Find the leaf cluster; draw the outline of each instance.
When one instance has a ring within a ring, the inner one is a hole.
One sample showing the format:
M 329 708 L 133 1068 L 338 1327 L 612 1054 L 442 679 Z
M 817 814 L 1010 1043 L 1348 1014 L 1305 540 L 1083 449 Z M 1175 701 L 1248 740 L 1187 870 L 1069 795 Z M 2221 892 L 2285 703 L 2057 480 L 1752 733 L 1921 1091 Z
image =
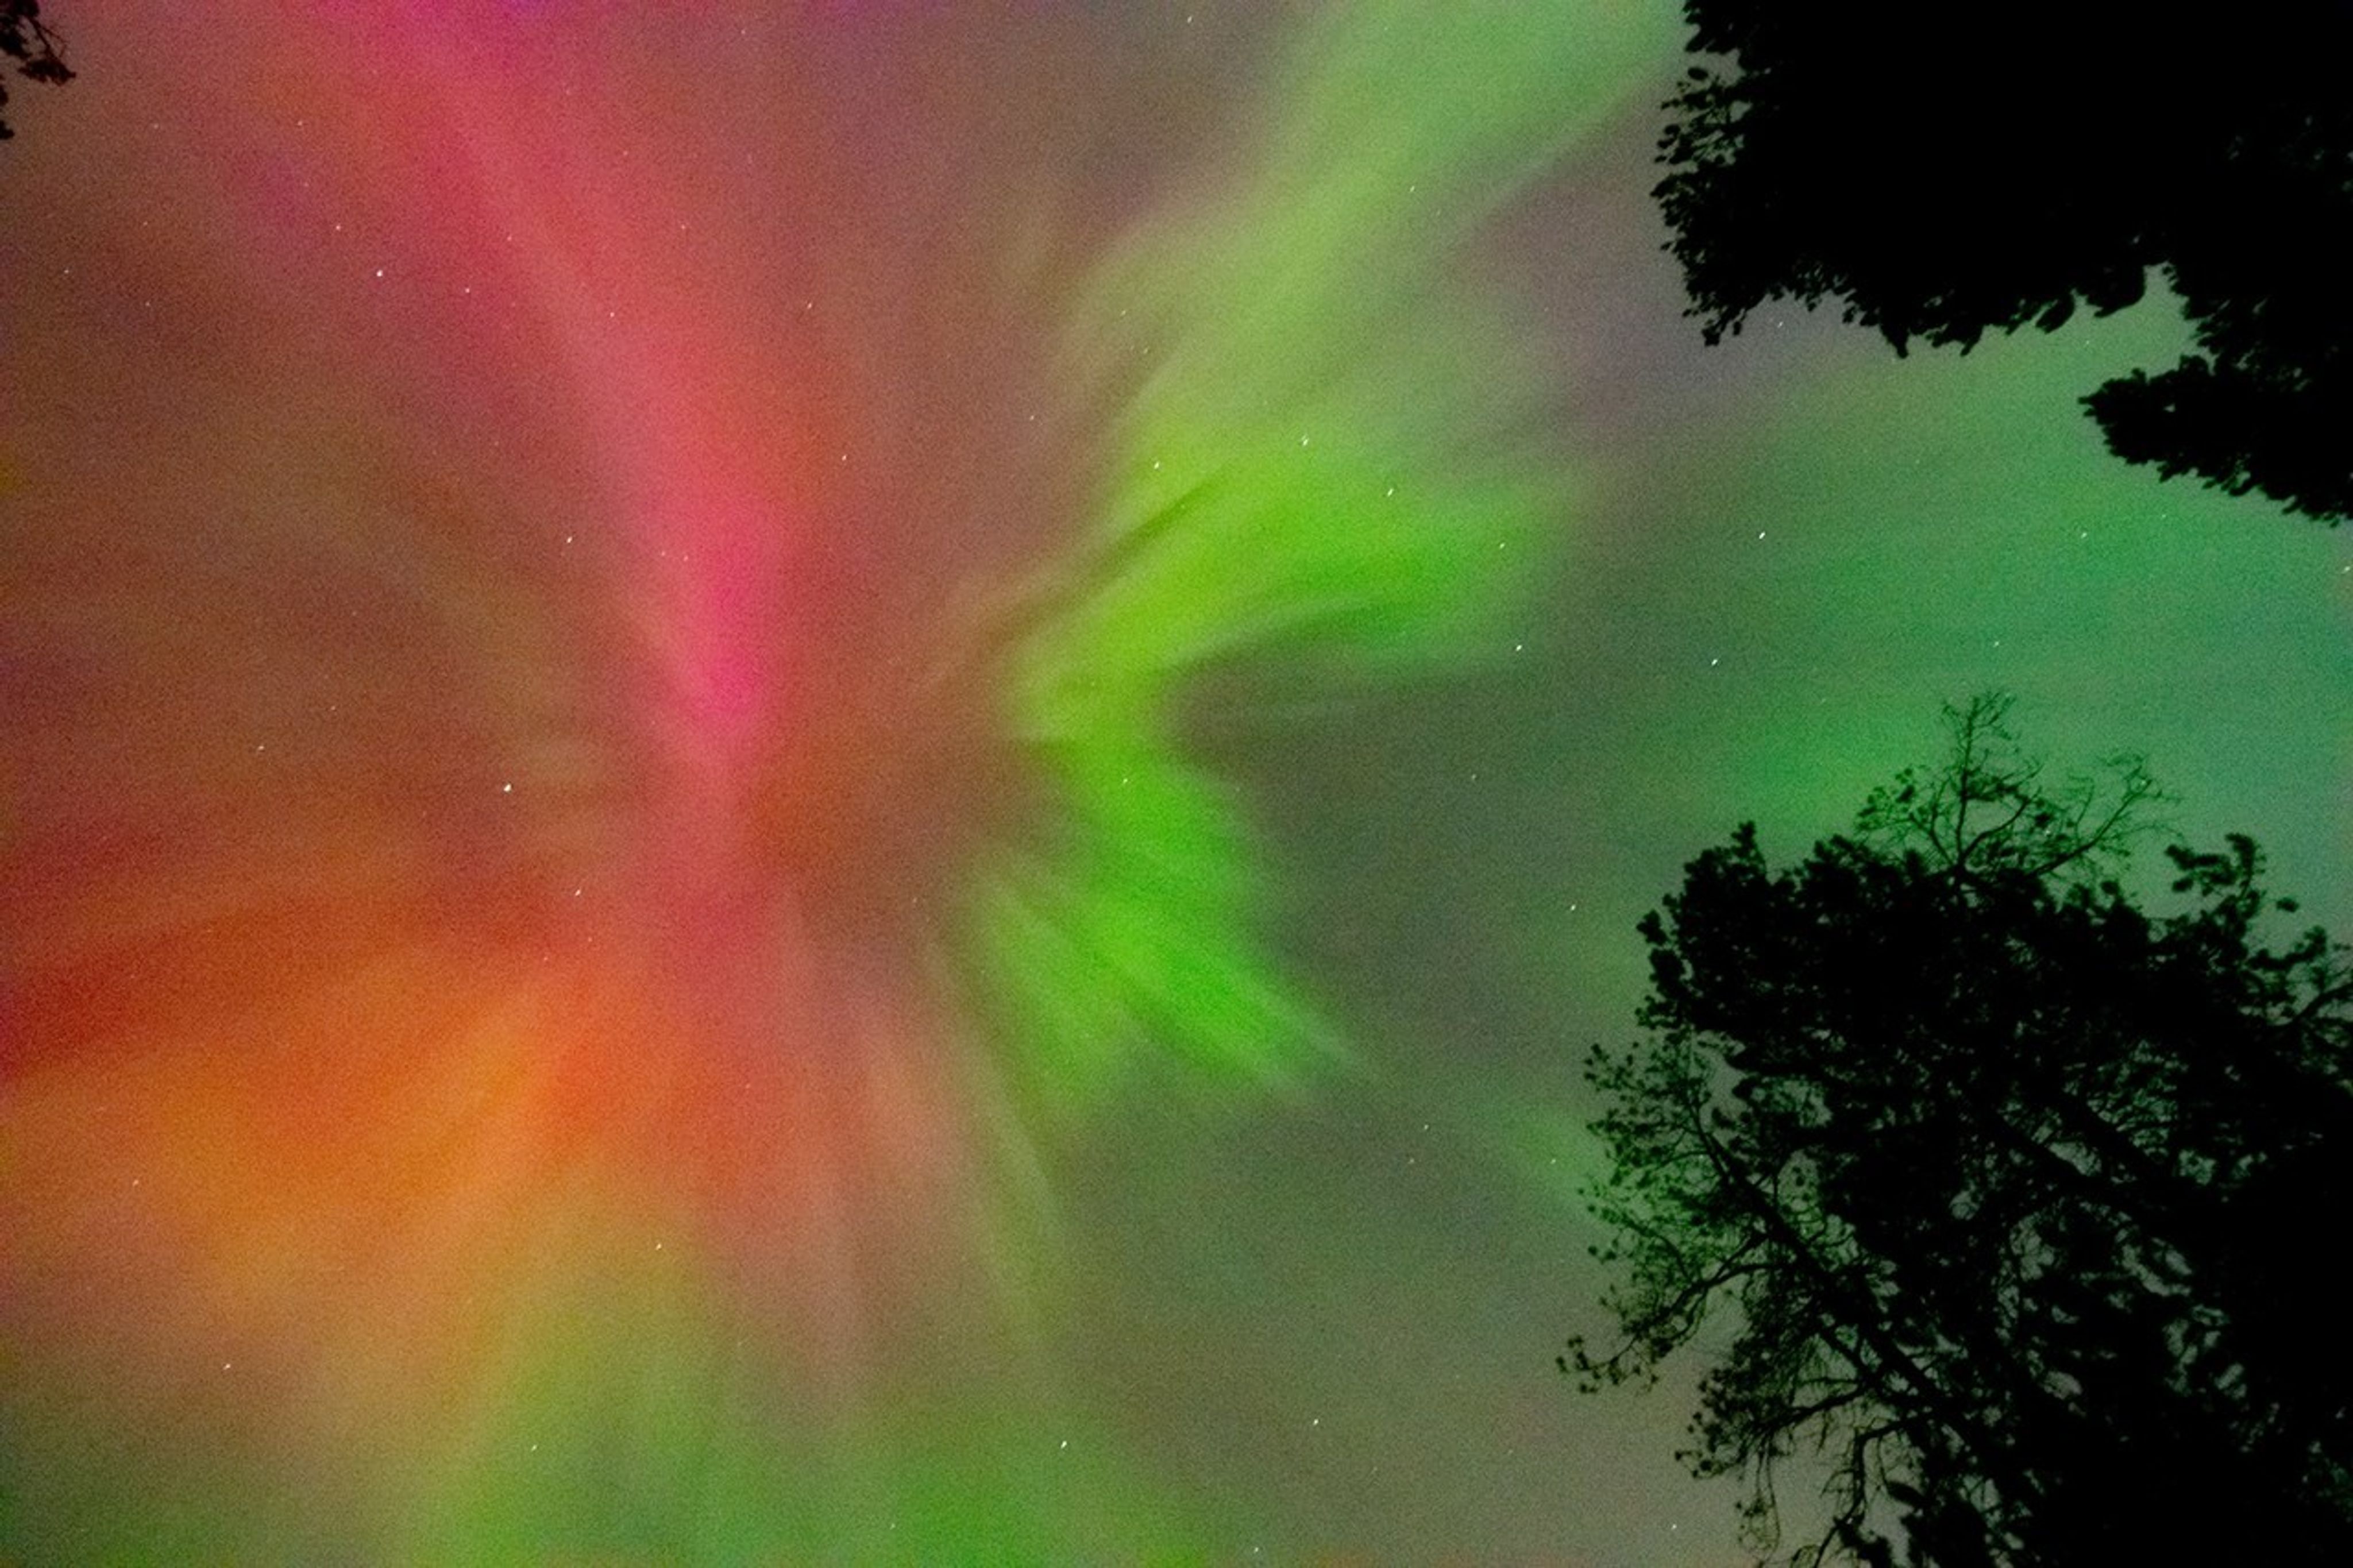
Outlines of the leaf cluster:
M 2199 350 L 2168 370 L 2112 380 L 2084 400 L 2116 455 L 2333 521 L 2353 514 L 2353 465 L 2342 438 L 2353 410 L 2353 105 L 2340 77 L 2353 37 L 2353 9 L 2324 0 L 2252 0 L 2192 28 L 2122 0 L 1985 0 L 1968 7 L 1687 0 L 1695 63 L 1669 104 L 1657 195 L 1707 340 L 1717 342 L 1768 300 L 1841 300 L 1844 320 L 1877 329 L 1901 354 L 1914 339 L 1969 350 L 1989 331 L 2060 328 L 2082 308 L 2104 315 L 2139 301 L 2157 267 L 2183 302 Z
M 39 83 L 62 84 L 74 77 L 58 52 L 58 37 L 40 21 L 38 0 L 0 0 L 0 55 L 15 62 L 16 73 Z M 0 140 L 13 138 L 14 131 L 0 118 Z M 0 108 L 7 102 L 5 85 L 0 85 Z
M 2160 919 L 2141 912 L 2112 876 L 2150 789 L 2137 767 L 2120 763 L 2110 786 L 2044 789 L 2010 745 L 1997 700 L 1953 713 L 1955 759 L 1931 780 L 1908 775 L 1872 797 L 1853 835 L 1824 841 L 1794 870 L 1769 868 L 1748 826 L 1689 865 L 1682 889 L 1643 924 L 1653 967 L 1643 1043 L 1590 1057 L 1613 1171 L 1592 1194 L 1622 1281 L 1609 1300 L 1621 1335 L 1607 1352 L 1575 1341 L 1562 1364 L 1588 1385 L 1647 1380 L 1715 1321 L 1735 1324 L 1729 1349 L 1705 1373 L 1688 1459 L 1698 1474 L 1743 1476 L 1757 1544 L 1779 1546 L 1778 1475 L 1794 1458 L 1828 1469 L 1826 1528 L 1789 1560 L 1947 1564 L 2353 1560 L 2353 1363 L 2328 1312 L 2335 1217 L 2353 1200 L 2353 967 L 2317 929 L 2274 951 L 2257 928 L 2290 903 L 2264 893 L 2255 844 L 2237 837 L 2218 853 L 2170 849 L 2187 908 Z

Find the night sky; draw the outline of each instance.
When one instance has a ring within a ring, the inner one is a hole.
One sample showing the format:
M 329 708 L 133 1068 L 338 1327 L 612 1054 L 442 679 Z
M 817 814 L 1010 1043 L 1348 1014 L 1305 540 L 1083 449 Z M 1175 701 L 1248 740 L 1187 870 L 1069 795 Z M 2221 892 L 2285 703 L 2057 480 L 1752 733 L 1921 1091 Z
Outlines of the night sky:
M 1876 337 L 1794 311 L 1704 347 L 1646 194 L 1683 34 L 1668 1 L 1030 5 L 54 0 L 75 82 L 11 90 L 0 200 L 0 1555 L 33 1561 L 1308 1560 L 1736 1563 L 1732 1488 L 1691 1483 L 1674 1459 L 1690 1383 L 1580 1398 L 1552 1363 L 1568 1332 L 1601 1330 L 1580 1058 L 1630 1030 L 1645 973 L 1635 921 L 1744 818 L 1784 858 L 1844 824 L 1874 782 L 1938 754 L 1937 707 L 1998 686 L 2058 772 L 2143 752 L 2192 840 L 2251 831 L 2316 920 L 2353 929 L 2353 536 L 2116 464 L 2075 398 L 2185 340 L 2168 306 L 1899 362 Z

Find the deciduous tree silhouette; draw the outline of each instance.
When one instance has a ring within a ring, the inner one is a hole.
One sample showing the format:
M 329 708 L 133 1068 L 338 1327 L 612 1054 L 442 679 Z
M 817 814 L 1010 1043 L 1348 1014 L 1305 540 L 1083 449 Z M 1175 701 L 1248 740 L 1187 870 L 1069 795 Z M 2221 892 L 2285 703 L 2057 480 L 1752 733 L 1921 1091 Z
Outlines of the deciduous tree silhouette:
M 35 81 L 56 84 L 70 80 L 73 75 L 58 53 L 58 37 L 40 22 L 38 0 L 0 0 L 0 54 L 16 62 L 16 72 Z M 0 140 L 11 138 L 15 132 L 0 118 Z M 0 85 L 0 108 L 6 104 L 5 85 Z
M 1968 349 L 1989 329 L 2058 328 L 2082 306 L 2104 315 L 2141 300 L 2149 268 L 2160 268 L 2185 307 L 2199 351 L 2156 375 L 2135 371 L 2084 399 L 2116 455 L 2335 521 L 2353 512 L 2353 6 L 2343 0 L 2246 0 L 2187 24 L 2127 0 L 1979 0 L 1968 6 L 1883 5 L 1857 0 L 1685 0 L 1698 63 L 1672 100 L 1660 153 L 1671 171 L 1657 191 L 1694 307 L 1715 342 L 1767 300 L 1841 300 L 1846 320 L 1879 329 L 1901 354 L 1913 339 Z
M 1576 1340 L 1561 1363 L 1588 1386 L 1652 1379 L 1660 1363 L 1721 1321 L 1730 1346 L 1704 1374 L 1688 1459 L 1699 1474 L 1745 1476 L 1749 1525 L 1765 1551 L 1781 1545 L 1775 1474 L 1794 1454 L 1828 1468 L 1828 1528 L 1789 1560 L 1942 1565 L 2353 1562 L 2353 1363 L 2338 1312 L 2344 1216 L 2353 1210 L 2353 966 L 2317 928 L 2274 950 L 2257 932 L 2268 913 L 2295 907 L 2263 891 L 2257 847 L 2238 836 L 2219 854 L 2170 849 L 2188 908 L 2159 919 L 2141 911 L 2112 876 L 2151 785 L 2128 761 L 2107 784 L 2046 788 L 2010 739 L 2001 699 L 1951 710 L 1951 760 L 1872 795 L 1853 834 L 1820 843 L 1797 869 L 1770 870 L 1748 826 L 1689 865 L 1682 889 L 1643 923 L 1654 973 L 1642 1044 L 1590 1057 L 1614 1169 L 1593 1195 L 1624 1277 L 1609 1300 L 1621 1335 L 1606 1352 Z

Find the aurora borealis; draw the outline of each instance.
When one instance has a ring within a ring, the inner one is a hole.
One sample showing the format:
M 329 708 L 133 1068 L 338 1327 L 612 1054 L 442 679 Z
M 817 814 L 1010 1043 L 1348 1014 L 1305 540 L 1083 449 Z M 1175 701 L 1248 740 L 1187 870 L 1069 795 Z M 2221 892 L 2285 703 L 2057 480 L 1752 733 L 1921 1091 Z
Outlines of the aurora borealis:
M 0 1555 L 44 1561 L 1474 1560 L 1683 1565 L 1737 1562 L 1727 1496 L 1682 1479 L 1675 1392 L 1580 1401 L 1551 1370 L 1559 1339 L 1599 1321 L 1577 1183 L 1584 1045 L 1630 1029 L 1643 955 L 1632 928 L 1690 855 L 1751 816 L 1777 855 L 1841 824 L 1872 784 L 1933 747 L 1938 702 L 1998 684 L 2057 762 L 2145 751 L 2192 839 L 2250 830 L 2317 920 L 2353 928 L 2353 549 L 2344 535 L 2115 465 L 2073 398 L 2181 335 L 2161 308 L 1899 363 L 1873 338 L 1799 316 L 1706 350 L 1659 251 L 1648 157 L 1681 37 L 1671 4 L 801 5 L 94 4 L 50 5 L 79 79 L 11 95 L 0 202 Z

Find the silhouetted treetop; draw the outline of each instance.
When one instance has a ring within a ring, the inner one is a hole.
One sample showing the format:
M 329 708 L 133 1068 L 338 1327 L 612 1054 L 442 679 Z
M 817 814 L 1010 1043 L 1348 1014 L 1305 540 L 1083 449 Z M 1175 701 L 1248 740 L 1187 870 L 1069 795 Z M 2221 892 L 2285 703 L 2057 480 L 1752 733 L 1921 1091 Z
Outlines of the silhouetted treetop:
M 1965 6 L 1885 5 L 1856 0 L 1686 0 L 1696 63 L 1672 100 L 1660 156 L 1671 172 L 1656 189 L 1703 331 L 1715 342 L 1768 300 L 1841 300 L 1843 319 L 1879 330 L 1901 354 L 1914 339 L 1968 350 L 1989 330 L 2056 329 L 2083 308 L 2103 315 L 2139 301 L 2157 267 L 2183 301 L 2200 351 L 2167 372 L 2114 380 L 2085 400 L 2116 455 L 2334 521 L 2353 512 L 2353 5 L 2342 0 L 2261 0 L 2199 13 L 2196 22 L 2125 0 L 1986 0 Z
M 16 73 L 35 81 L 56 84 L 70 80 L 73 75 L 58 53 L 58 37 L 40 22 L 38 0 L 0 0 L 0 54 L 16 62 Z M 0 139 L 13 138 L 14 131 L 0 117 Z M 5 83 L 0 83 L 0 108 L 7 102 Z
M 2353 1562 L 2353 1354 L 2337 1322 L 2339 1216 L 2353 1207 L 2353 966 L 2317 928 L 2274 947 L 2263 929 L 2294 904 L 2265 893 L 2254 842 L 2169 850 L 2185 909 L 2150 915 L 2114 879 L 2151 787 L 2137 763 L 2119 763 L 2107 783 L 2050 786 L 2010 742 L 1999 699 L 1953 712 L 1954 751 L 1935 773 L 1906 773 L 1869 798 L 1853 834 L 1825 840 L 1791 869 L 1769 867 L 1751 826 L 1690 863 L 1681 889 L 1642 924 L 1653 967 L 1641 1043 L 1591 1054 L 1611 1173 L 1592 1195 L 1621 1279 L 1608 1300 L 1619 1334 L 1606 1353 L 1574 1341 L 1562 1365 L 1589 1384 L 1650 1380 L 1663 1359 L 1699 1342 L 1715 1345 L 1685 1457 L 1700 1475 L 1744 1475 L 1756 1544 L 1778 1546 L 1778 1470 L 1795 1454 L 1828 1477 L 1826 1529 L 1793 1558 L 1975 1568 L 2151 1562 L 2332 1564 Z

